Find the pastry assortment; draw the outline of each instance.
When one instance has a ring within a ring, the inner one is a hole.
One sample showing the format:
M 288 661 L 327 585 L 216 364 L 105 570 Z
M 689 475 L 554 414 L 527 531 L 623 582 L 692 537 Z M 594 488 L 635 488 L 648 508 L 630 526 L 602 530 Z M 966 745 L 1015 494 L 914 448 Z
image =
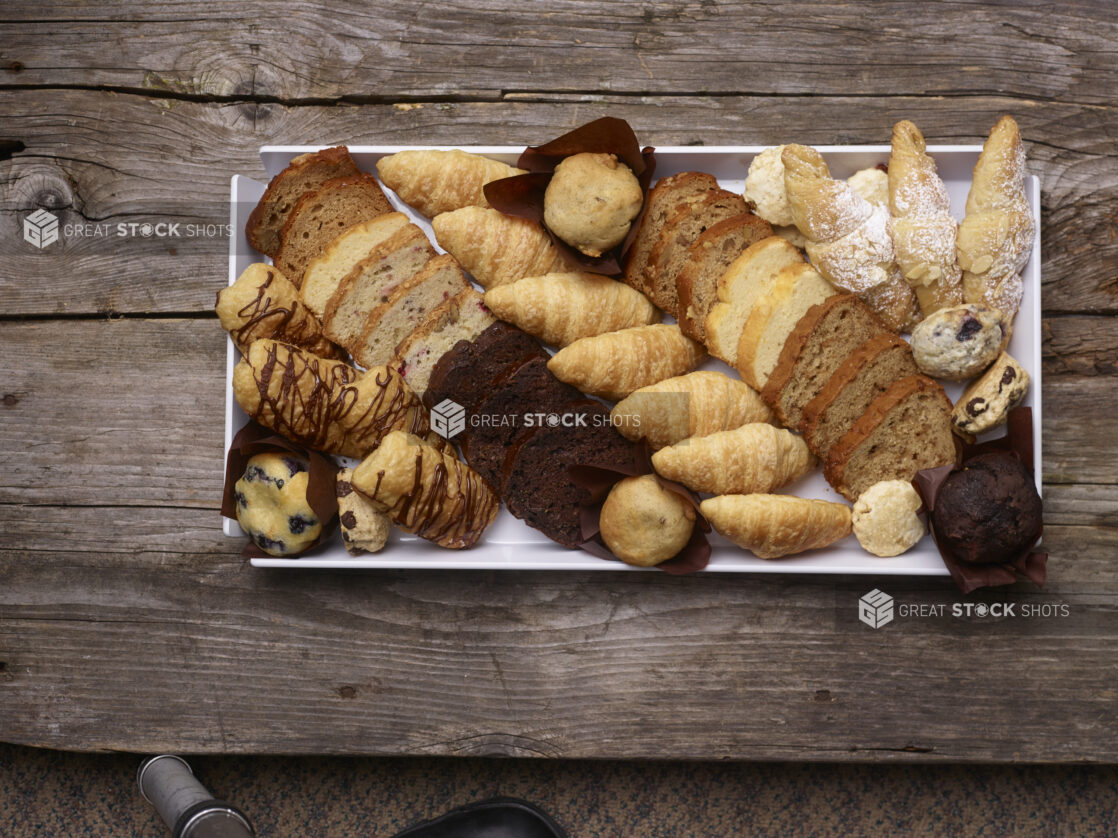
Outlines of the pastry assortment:
M 259 424 L 311 450 L 351 460 L 336 482 L 343 543 L 354 554 L 384 550 L 392 525 L 452 550 L 475 546 L 501 506 L 564 547 L 582 546 L 593 493 L 574 476 L 580 468 L 625 469 L 641 443 L 651 449 L 651 473 L 623 478 L 602 495 L 594 531 L 617 559 L 649 567 L 679 556 L 699 523 L 765 560 L 823 548 L 851 534 L 873 556 L 898 556 L 923 537 L 922 504 L 912 485 L 918 471 L 956 465 L 959 441 L 999 426 L 1027 394 L 1029 374 L 1005 352 L 1035 231 L 1024 191 L 1024 154 L 1016 124 L 1007 116 L 994 127 L 979 159 L 961 225 L 951 215 L 947 192 L 918 127 L 906 120 L 894 126 L 890 163 L 836 179 L 818 150 L 792 142 L 755 155 L 740 195 L 700 170 L 672 174 L 647 187 L 651 149 L 625 158 L 564 138 L 523 154 L 519 167 L 460 150 L 407 150 L 378 160 L 379 180 L 360 170 L 342 146 L 300 157 L 273 179 L 245 229 L 251 243 L 275 264 L 255 263 L 218 296 L 218 316 L 242 356 L 232 379 L 236 401 Z M 254 465 L 244 476 L 245 529 L 260 547 L 295 556 L 304 548 L 298 532 L 273 525 L 307 518 L 295 499 L 276 496 L 278 460 Z M 1020 530 L 1029 529 L 1040 513 L 1005 465 L 979 466 L 958 488 L 945 485 L 936 515 L 950 514 L 953 498 L 998 497 L 1011 506 Z M 819 466 L 833 489 L 853 505 L 781 494 Z M 380 181 L 430 222 L 434 241 L 385 199 Z M 539 213 L 508 214 L 509 196 L 540 185 Z M 579 262 L 622 252 L 617 278 Z M 662 478 L 707 496 L 696 507 L 662 485 Z M 709 354 L 729 364 L 741 378 L 697 368 Z M 966 524 L 1014 541 L 1004 524 L 974 518 Z M 938 380 L 970 382 L 955 406 Z M 950 541 L 960 523 L 939 527 Z M 297 493 L 297 472 L 281 483 Z

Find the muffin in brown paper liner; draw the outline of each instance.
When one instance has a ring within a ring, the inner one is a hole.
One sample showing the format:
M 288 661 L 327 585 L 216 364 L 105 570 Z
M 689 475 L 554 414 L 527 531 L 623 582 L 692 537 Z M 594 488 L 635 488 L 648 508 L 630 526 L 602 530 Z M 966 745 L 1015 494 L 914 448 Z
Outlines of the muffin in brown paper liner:
M 674 575 L 685 575 L 706 569 L 712 550 L 705 534 L 711 532 L 711 526 L 700 512 L 698 496 L 682 485 L 662 478 L 652 468 L 649 448 L 644 442 L 634 447 L 633 462 L 612 467 L 576 465 L 569 468 L 568 473 L 572 480 L 590 493 L 590 499 L 579 510 L 583 541 L 580 548 L 597 557 L 613 561 L 620 561 L 605 544 L 600 534 L 599 521 L 603 504 L 613 486 L 623 478 L 653 474 L 660 486 L 684 499 L 695 510 L 695 523 L 689 541 L 676 556 L 658 564 L 653 567 Z
M 337 519 L 336 476 L 338 468 L 332 459 L 320 453 L 306 449 L 250 420 L 235 436 L 228 451 L 221 509 L 221 515 L 237 521 L 237 507 L 234 486 L 243 475 L 248 462 L 254 455 L 271 452 L 289 453 L 307 460 L 309 473 L 307 495 L 308 503 L 322 524 L 320 536 L 297 555 L 302 555 L 316 547 L 332 534 Z M 270 557 L 250 539 L 241 554 L 248 558 Z
M 981 563 L 959 560 L 937 534 L 934 522 L 934 512 L 940 489 L 951 474 L 966 468 L 968 462 L 980 455 L 995 452 L 1007 452 L 1016 457 L 1031 476 L 1035 472 L 1031 409 L 1019 406 L 1009 413 L 1006 433 L 1003 437 L 979 444 L 964 444 L 960 466 L 947 465 L 918 472 L 914 481 L 928 514 L 929 527 L 938 550 L 955 583 L 964 594 L 980 588 L 1013 584 L 1020 576 L 1042 586 L 1046 578 L 1047 553 L 1034 550 L 1044 528 L 1040 525 L 1028 546 L 1008 561 Z
M 597 257 L 588 256 L 555 235 L 544 222 L 544 195 L 555 168 L 566 157 L 585 152 L 615 154 L 636 176 L 646 199 L 655 166 L 654 147 L 640 148 L 633 130 L 625 120 L 614 117 L 602 117 L 573 130 L 543 145 L 525 148 L 516 165 L 528 173 L 492 181 L 484 186 L 484 193 L 490 206 L 506 214 L 534 221 L 544 228 L 555 245 L 586 271 L 606 275 L 620 275 L 624 256 L 639 225 L 640 215 L 633 219 L 628 235 L 621 244 Z

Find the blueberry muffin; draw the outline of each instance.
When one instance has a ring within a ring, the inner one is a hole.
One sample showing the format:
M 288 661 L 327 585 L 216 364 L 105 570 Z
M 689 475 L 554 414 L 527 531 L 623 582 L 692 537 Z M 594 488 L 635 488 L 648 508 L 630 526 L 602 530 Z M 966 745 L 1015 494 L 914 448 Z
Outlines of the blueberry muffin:
M 304 551 L 317 540 L 322 530 L 322 525 L 306 498 L 310 469 L 306 459 L 287 453 L 263 453 L 253 456 L 247 463 L 244 474 L 236 483 L 235 492 L 238 522 L 258 547 L 269 555 L 279 557 L 294 556 Z

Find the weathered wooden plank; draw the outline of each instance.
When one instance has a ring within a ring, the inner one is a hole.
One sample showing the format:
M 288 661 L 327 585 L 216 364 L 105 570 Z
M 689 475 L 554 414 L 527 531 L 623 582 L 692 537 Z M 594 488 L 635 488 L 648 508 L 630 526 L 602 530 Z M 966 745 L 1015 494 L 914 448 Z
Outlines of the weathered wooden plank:
M 1025 619 L 900 618 L 878 633 L 856 622 L 856 602 L 869 586 L 880 585 L 901 602 L 950 605 L 962 600 L 946 580 L 840 578 L 670 577 L 659 574 L 615 574 L 588 578 L 570 574 L 257 572 L 212 546 L 222 538 L 195 523 L 192 537 L 120 560 L 88 552 L 41 552 L 6 546 L 0 554 L 0 674 L 5 740 L 81 750 L 302 753 L 405 753 L 733 759 L 1107 761 L 1113 754 L 1116 694 L 1107 674 L 1118 649 L 1118 613 L 1113 585 L 1011 594 L 1010 602 L 1068 606 L 1067 617 Z M 1053 550 L 1099 559 L 1117 546 L 1114 531 L 1053 527 L 1046 535 Z M 989 603 L 1007 599 L 1001 591 L 978 598 Z
M 791 95 L 967 95 L 984 92 L 1021 98 L 1111 104 L 1108 93 L 1118 80 L 1112 55 L 1118 29 L 1106 0 L 1084 0 L 1062 10 L 1057 24 L 1044 4 L 989 3 L 961 8 L 951 3 L 906 1 L 875 4 L 871 15 L 860 5 L 817 2 L 748 3 L 684 2 L 623 4 L 562 0 L 544 6 L 504 1 L 479 6 L 458 2 L 417 8 L 410 3 L 289 2 L 282 13 L 260 0 L 222 7 L 196 2 L 167 2 L 143 11 L 124 1 L 89 5 L 72 1 L 46 5 L 23 2 L 5 4 L 5 39 L 0 51 L 0 83 L 8 85 L 115 86 L 203 97 L 265 97 L 283 100 L 402 97 L 477 98 L 517 90 L 611 94 L 680 93 Z
M 0 91 L 0 137 L 21 141 L 26 148 L 0 164 L 0 290 L 5 314 L 38 315 L 208 311 L 225 280 L 228 242 L 224 236 L 186 236 L 188 225 L 226 224 L 229 178 L 234 172 L 264 177 L 256 149 L 265 143 L 537 143 L 598 116 L 611 113 L 629 119 L 645 142 L 655 144 L 888 143 L 892 125 L 900 116 L 914 119 L 934 142 L 978 142 L 1001 112 L 1014 112 L 1029 143 L 1029 166 L 1042 180 L 1044 306 L 1048 311 L 1118 312 L 1118 242 L 1114 209 L 1118 188 L 1118 156 L 1110 139 L 1118 129 L 1118 109 L 1025 103 L 1005 98 L 603 97 L 590 102 L 571 96 L 558 101 L 510 100 L 494 103 L 443 103 L 403 109 L 389 105 L 291 108 L 251 102 L 225 105 L 156 101 L 136 96 L 76 91 Z M 39 207 L 53 209 L 65 225 L 86 231 L 40 251 L 22 240 L 23 215 Z M 180 237 L 117 236 L 117 225 L 181 221 Z M 108 235 L 91 235 L 96 225 L 104 225 Z
M 1098 317 L 1067 316 L 1047 318 L 1042 322 L 1043 338 L 1043 375 L 1113 375 L 1118 372 L 1118 318 L 1111 316 Z

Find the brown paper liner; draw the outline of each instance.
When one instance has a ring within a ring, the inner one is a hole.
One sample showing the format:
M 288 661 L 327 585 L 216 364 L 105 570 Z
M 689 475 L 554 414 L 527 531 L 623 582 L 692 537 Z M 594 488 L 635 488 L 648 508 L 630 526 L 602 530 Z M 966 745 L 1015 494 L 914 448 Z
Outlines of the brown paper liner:
M 272 452 L 290 453 L 307 460 L 309 465 L 307 500 L 323 526 L 318 538 L 297 555 L 301 555 L 322 543 L 332 532 L 337 517 L 336 478 L 338 467 L 331 459 L 319 453 L 298 445 L 250 420 L 235 436 L 227 456 L 226 472 L 221 509 L 222 515 L 237 521 L 235 491 L 235 484 L 243 475 L 249 459 L 256 454 Z M 248 558 L 271 557 L 249 539 L 241 554 Z
M 1031 408 L 1019 406 L 1010 412 L 1005 436 L 984 443 L 963 445 L 962 466 L 947 465 L 918 472 L 914 480 L 914 485 L 921 497 L 928 514 L 929 527 L 938 550 L 955 583 L 964 594 L 980 588 L 1013 584 L 1022 576 L 1040 586 L 1046 581 L 1047 553 L 1032 550 L 1043 531 L 1043 525 L 1025 550 L 1008 562 L 980 564 L 959 561 L 938 540 L 933 521 L 933 514 L 939 491 L 949 475 L 965 467 L 968 460 L 981 454 L 1002 451 L 1013 453 L 1026 467 L 1031 475 L 1034 471 L 1034 453 Z
M 529 173 L 492 181 L 483 187 L 489 205 L 505 214 L 534 221 L 544 228 L 555 245 L 585 270 L 605 275 L 617 275 L 621 273 L 624 255 L 632 241 L 639 223 L 640 216 L 634 219 L 625 241 L 599 257 L 590 257 L 565 242 L 553 233 L 544 222 L 544 194 L 556 166 L 566 157 L 580 153 L 611 153 L 628 166 L 638 178 L 643 194 L 647 195 L 655 165 L 654 149 L 650 147 L 640 148 L 633 130 L 625 120 L 613 117 L 604 117 L 586 124 L 540 146 L 526 148 L 518 160 L 518 166 Z
M 634 456 L 632 462 L 611 467 L 580 465 L 570 467 L 567 472 L 573 481 L 590 492 L 591 498 L 581 507 L 580 516 L 583 541 L 581 549 L 600 558 L 616 561 L 620 561 L 605 544 L 600 535 L 599 523 L 602 506 L 612 487 L 623 478 L 653 474 L 661 487 L 683 498 L 695 511 L 695 523 L 689 541 L 676 556 L 654 566 L 672 575 L 685 575 L 705 569 L 709 562 L 711 548 L 705 534 L 711 532 L 711 525 L 700 512 L 698 496 L 681 484 L 664 479 L 653 470 L 647 443 L 642 442 L 634 447 Z

